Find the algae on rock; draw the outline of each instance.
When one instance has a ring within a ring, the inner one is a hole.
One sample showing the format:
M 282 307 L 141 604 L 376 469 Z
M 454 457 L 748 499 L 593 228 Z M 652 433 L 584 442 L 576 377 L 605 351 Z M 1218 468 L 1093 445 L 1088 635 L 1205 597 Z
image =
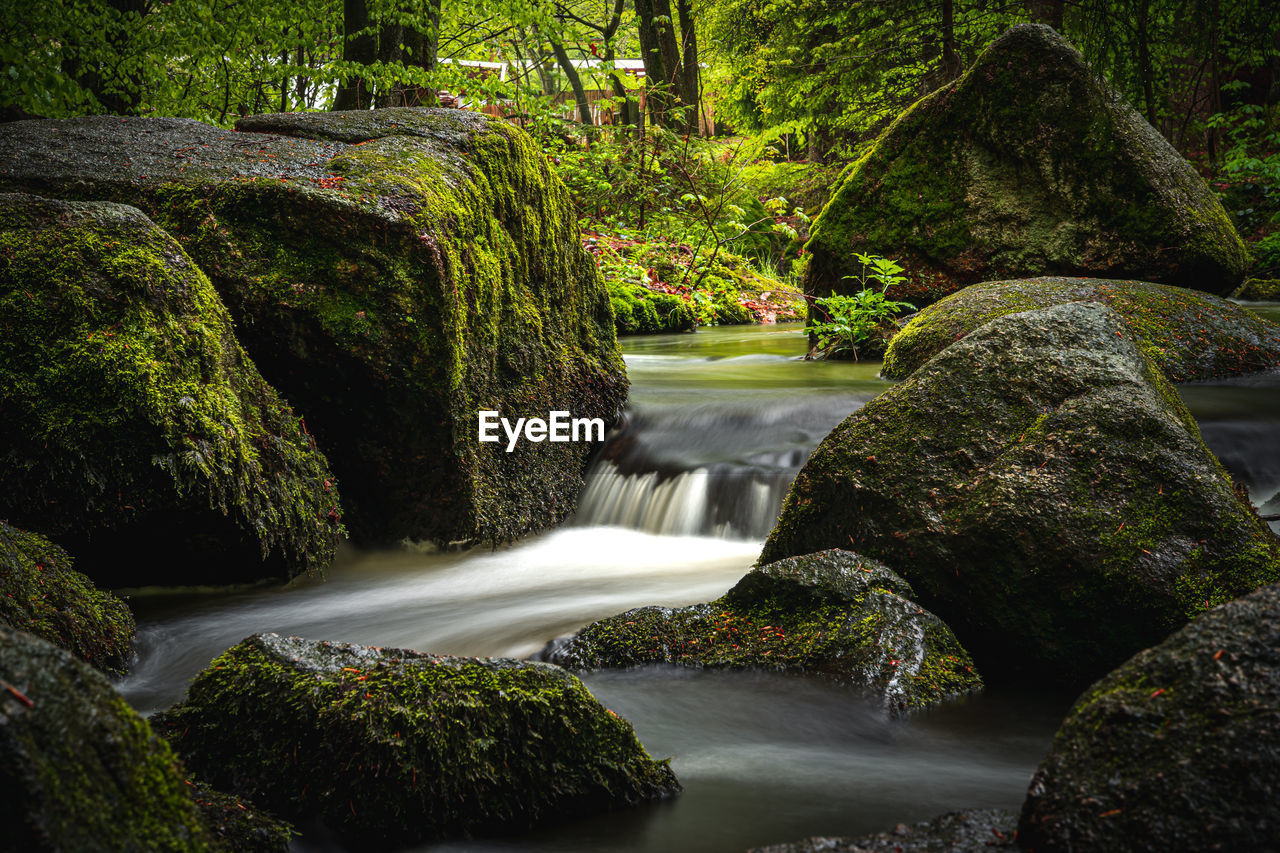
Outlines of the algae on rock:
M 760 559 L 768 562 L 829 547 L 848 547 L 887 564 L 912 584 L 923 603 L 950 624 L 988 677 L 1022 668 L 1033 678 L 1084 684 L 1206 609 L 1280 578 L 1278 542 L 1203 444 L 1196 423 L 1115 312 L 1098 304 L 1071 303 L 997 318 L 940 352 L 913 374 L 850 416 L 824 439 L 796 478 Z
M 945 624 L 913 602 L 914 594 L 907 582 L 880 563 L 847 551 L 832 550 L 785 559 L 754 569 L 719 600 L 680 608 L 642 607 L 590 624 L 566 640 L 553 641 L 542 654 L 548 660 L 577 670 L 664 663 L 725 668 L 757 668 L 813 674 L 849 686 L 864 688 L 880 697 L 892 712 L 915 710 L 982 686 L 972 661 Z
M 221 849 L 202 823 L 182 767 L 167 744 L 126 703 L 100 672 L 41 639 L 0 625 L 0 779 L 0 820 L 5 850 L 80 853 L 87 850 L 210 851 Z
M 87 577 L 74 570 L 72 558 L 61 548 L 40 535 L 17 529 L 0 520 L 0 622 L 50 642 L 105 672 L 116 673 L 123 671 L 130 655 L 130 642 L 135 630 L 134 618 L 126 603 L 109 592 L 97 589 Z
M 0 312 L 6 327 L 0 346 L 0 516 L 53 537 L 77 555 L 80 569 L 95 580 L 112 585 L 222 583 L 322 569 L 332 558 L 340 531 L 338 496 L 325 460 L 299 420 L 260 375 L 234 337 L 230 318 L 207 278 L 170 237 L 135 208 L 108 202 L 62 202 L 15 194 L 0 194 Z
M 626 398 L 627 385 L 606 290 L 583 246 L 567 192 L 529 136 L 507 123 L 460 110 L 389 109 L 364 112 L 250 116 L 233 132 L 186 120 L 100 117 L 0 124 L 0 185 L 68 197 L 112 199 L 140 206 L 177 237 L 214 282 L 236 321 L 241 341 L 263 373 L 301 412 L 343 483 L 346 523 L 360 544 L 390 544 L 408 537 L 436 543 L 504 541 L 556 524 L 574 510 L 590 444 L 520 442 L 511 454 L 501 444 L 476 442 L 477 410 L 492 409 L 513 420 L 565 409 L 575 417 L 615 419 Z
M 847 169 L 835 194 L 812 226 L 805 290 L 813 297 L 849 292 L 858 252 L 893 257 L 907 268 L 909 280 L 889 295 L 921 306 L 977 281 L 1051 274 L 1143 279 L 1225 294 L 1239 283 L 1249 262 L 1246 249 L 1218 198 L 1185 160 L 1112 87 L 1088 67 L 1078 52 L 1049 27 L 1026 24 L 1015 26 L 991 43 L 961 78 L 914 104 L 883 133 L 870 153 Z
M 1066 718 L 1048 755 L 1032 779 L 1017 834 L 1022 849 L 1127 853 L 1137 851 L 1196 850 L 1273 851 L 1280 836 L 1280 753 L 1275 740 L 1280 727 L 1280 586 L 1271 585 L 1204 614 L 1160 644 L 1139 653 L 1085 691 Z
M 884 359 L 883 376 L 893 379 L 904 379 L 938 352 L 996 317 L 1071 302 L 1094 302 L 1108 306 L 1122 318 L 1142 350 L 1171 382 L 1221 378 L 1280 368 L 1280 326 L 1222 298 L 1199 292 L 1147 282 L 1045 277 L 1029 279 L 980 283 L 966 288 L 920 311 L 892 339 Z
M 152 721 L 168 736 L 191 769 L 220 788 L 244 795 L 289 817 L 321 817 L 329 828 L 365 847 L 401 846 L 451 835 L 527 828 L 539 822 L 626 806 L 673 793 L 680 787 L 666 763 L 650 759 L 629 724 L 600 705 L 577 678 L 554 666 L 510 660 L 453 658 L 405 650 L 311 641 L 265 634 L 252 636 L 221 655 L 193 681 L 184 700 Z

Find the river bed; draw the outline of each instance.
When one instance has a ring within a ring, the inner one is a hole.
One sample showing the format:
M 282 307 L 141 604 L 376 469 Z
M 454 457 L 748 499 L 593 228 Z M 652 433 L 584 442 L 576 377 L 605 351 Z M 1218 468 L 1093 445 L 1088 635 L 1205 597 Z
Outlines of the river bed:
M 172 703 L 212 657 L 251 633 L 267 631 L 452 654 L 523 657 L 594 619 L 647 604 L 677 606 L 723 595 L 753 564 L 791 480 L 822 437 L 843 418 L 890 385 L 877 377 L 879 364 L 804 363 L 805 339 L 797 326 L 759 326 L 623 339 L 633 392 L 625 421 L 593 465 L 578 516 L 560 529 L 500 549 L 441 554 L 410 549 L 380 553 L 343 552 L 324 583 L 304 579 L 282 588 L 197 591 L 134 590 L 130 602 L 139 616 L 138 661 L 119 687 L 134 706 L 147 713 Z M 730 851 L 807 836 L 866 834 L 964 807 L 1019 808 L 1026 785 L 1073 696 L 989 692 L 895 721 L 859 695 L 810 679 L 759 673 L 725 673 L 658 667 L 587 675 L 583 680 L 604 704 L 631 721 L 652 755 L 670 758 L 686 793 L 672 800 L 543 829 L 523 836 L 430 845 L 423 851 Z M 1280 373 L 1240 380 L 1182 386 L 1181 393 L 1202 425 L 1206 441 L 1260 505 L 1280 488 Z M 294 843 L 298 851 L 338 849 L 314 835 Z

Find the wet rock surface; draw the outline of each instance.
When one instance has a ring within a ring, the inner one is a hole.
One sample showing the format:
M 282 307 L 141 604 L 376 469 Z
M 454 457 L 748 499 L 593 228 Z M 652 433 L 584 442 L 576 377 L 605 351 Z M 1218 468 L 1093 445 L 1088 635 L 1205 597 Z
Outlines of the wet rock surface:
M 1271 585 L 1204 614 L 1160 644 L 1139 653 L 1082 694 L 1056 736 L 1051 751 L 1033 778 L 1019 825 L 1019 843 L 1025 850 L 1122 851 L 1191 850 L 1265 851 L 1274 849 L 1280 830 L 1280 748 L 1275 737 L 1280 728 L 1280 586 Z
M 910 582 L 924 605 L 950 624 L 986 674 L 1085 684 L 1207 609 L 1280 578 L 1276 540 L 1201 441 L 1197 426 L 1171 387 L 1133 341 L 1122 318 L 1101 305 L 1074 303 L 996 318 L 938 354 L 908 378 L 849 417 L 823 441 L 797 477 L 762 554 L 764 563 L 840 544 L 883 562 Z
M 155 721 L 193 771 L 219 788 L 245 796 L 293 820 L 320 819 L 348 843 L 384 848 L 475 832 L 491 833 L 529 828 L 537 823 L 631 805 L 677 792 L 679 785 L 666 763 L 650 759 L 628 723 L 600 705 L 577 679 L 556 666 L 500 659 L 468 659 L 263 634 L 252 636 L 217 658 L 192 684 L 184 700 Z
M 982 682 L 972 661 L 944 623 L 914 602 L 911 586 L 883 565 L 848 551 L 834 549 L 764 565 L 752 571 L 719 600 L 682 608 L 643 607 L 592 623 L 570 638 L 553 642 L 542 653 L 543 658 L 576 670 L 664 663 L 723 668 L 758 668 L 818 675 L 844 685 L 867 689 L 893 711 L 913 710 L 979 688 Z
M 749 853 L 870 853 L 874 851 L 890 851 L 894 853 L 976 853 L 989 850 L 1013 850 L 1016 815 L 1002 810 L 984 809 L 951 812 L 934 819 L 909 826 L 901 823 L 891 831 L 857 838 L 836 838 L 816 837 L 797 842 L 771 845 L 754 849 Z

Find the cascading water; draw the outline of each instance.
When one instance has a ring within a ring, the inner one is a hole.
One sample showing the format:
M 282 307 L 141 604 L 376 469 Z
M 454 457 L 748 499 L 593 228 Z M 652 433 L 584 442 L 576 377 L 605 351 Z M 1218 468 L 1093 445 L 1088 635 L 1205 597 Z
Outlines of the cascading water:
M 134 706 L 150 712 L 180 698 L 188 680 L 220 652 L 252 633 L 265 631 L 463 655 L 528 656 L 549 640 L 602 617 L 642 605 L 677 606 L 717 598 L 750 569 L 795 472 L 830 428 L 889 386 L 876 376 L 879 365 L 801 363 L 805 338 L 793 327 L 754 327 L 625 340 L 633 391 L 626 421 L 595 460 L 575 524 L 497 550 L 477 549 L 461 553 L 344 553 L 323 583 L 305 580 L 280 588 L 197 592 L 137 591 L 130 602 L 139 616 L 138 660 L 119 687 Z M 736 850 L 813 835 L 860 835 L 965 807 L 1018 808 L 1031 775 L 1072 697 L 988 692 L 892 722 L 856 693 L 799 677 L 656 667 L 585 675 L 583 680 L 604 704 L 631 721 L 651 754 L 670 757 L 686 792 L 673 800 L 550 827 L 512 839 L 454 842 L 422 848 L 429 851 L 686 852 Z M 1184 386 L 1180 390 L 1203 427 L 1206 442 L 1260 502 L 1280 486 L 1280 375 Z M 295 844 L 295 851 L 337 850 L 310 835 Z

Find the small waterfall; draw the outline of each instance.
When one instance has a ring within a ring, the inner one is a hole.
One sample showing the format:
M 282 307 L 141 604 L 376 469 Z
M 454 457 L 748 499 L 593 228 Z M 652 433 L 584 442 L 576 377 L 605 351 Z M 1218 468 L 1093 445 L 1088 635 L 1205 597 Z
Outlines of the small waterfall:
M 589 473 L 575 521 L 578 525 L 623 527 L 663 535 L 697 535 L 756 540 L 766 537 L 777 517 L 788 488 L 808 456 L 830 429 L 862 404 L 867 397 L 837 393 L 784 402 L 754 400 L 749 404 L 734 398 L 675 409 L 641 407 L 631 410 L 620 429 L 614 433 Z

